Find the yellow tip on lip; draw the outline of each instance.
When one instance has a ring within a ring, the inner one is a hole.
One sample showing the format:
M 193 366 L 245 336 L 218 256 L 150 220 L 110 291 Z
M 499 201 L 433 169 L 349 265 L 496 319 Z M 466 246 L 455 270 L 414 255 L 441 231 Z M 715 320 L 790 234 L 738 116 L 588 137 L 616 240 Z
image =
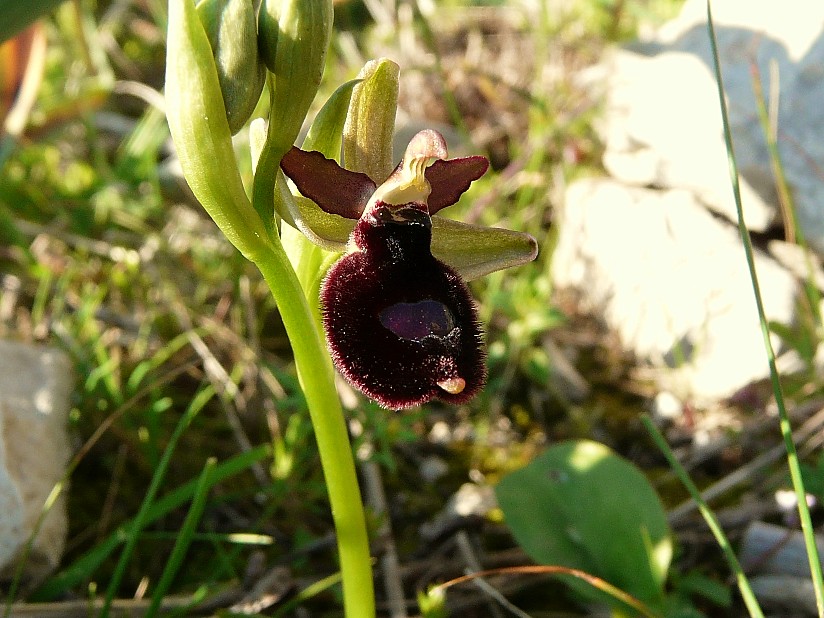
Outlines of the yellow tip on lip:
M 448 393 L 455 395 L 461 393 L 465 389 L 466 383 L 464 379 L 459 377 L 451 377 L 437 382 L 438 386 Z

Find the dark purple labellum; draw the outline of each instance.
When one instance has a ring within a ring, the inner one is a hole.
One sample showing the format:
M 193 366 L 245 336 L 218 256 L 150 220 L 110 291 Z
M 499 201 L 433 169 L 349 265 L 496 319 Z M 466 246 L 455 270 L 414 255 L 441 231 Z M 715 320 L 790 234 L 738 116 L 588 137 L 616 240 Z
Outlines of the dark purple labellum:
M 456 272 L 432 256 L 430 251 L 431 225 L 428 214 L 410 205 L 404 208 L 376 209 L 374 217 L 364 217 L 358 222 L 352 238 L 358 249 L 344 257 L 332 267 L 324 282 L 321 292 L 324 325 L 336 367 L 351 383 L 384 407 L 396 409 L 418 405 L 436 398 L 452 403 L 462 403 L 474 396 L 484 384 L 486 376 L 481 333 L 473 300 L 465 284 Z

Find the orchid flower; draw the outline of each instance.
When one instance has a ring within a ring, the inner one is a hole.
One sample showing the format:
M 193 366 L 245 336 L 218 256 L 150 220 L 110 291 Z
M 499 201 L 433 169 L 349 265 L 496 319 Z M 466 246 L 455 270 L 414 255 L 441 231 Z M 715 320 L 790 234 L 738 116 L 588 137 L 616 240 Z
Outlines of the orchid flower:
M 281 169 L 294 182 L 298 190 L 325 214 L 319 214 L 304 202 L 292 212 L 292 222 L 310 238 L 327 248 L 345 248 L 345 255 L 331 267 L 322 284 L 320 297 L 324 328 L 335 366 L 352 385 L 386 408 L 398 409 L 418 405 L 436 398 L 455 404 L 469 400 L 484 386 L 486 375 L 483 338 L 474 302 L 464 279 L 535 259 L 538 246 L 530 235 L 498 229 L 467 225 L 431 216 L 457 200 L 488 169 L 488 162 L 482 155 L 448 159 L 445 139 L 435 130 L 424 130 L 412 138 L 399 165 L 380 184 L 366 174 L 347 170 L 320 153 L 292 148 L 281 159 Z M 341 242 L 344 230 L 349 230 L 345 244 Z

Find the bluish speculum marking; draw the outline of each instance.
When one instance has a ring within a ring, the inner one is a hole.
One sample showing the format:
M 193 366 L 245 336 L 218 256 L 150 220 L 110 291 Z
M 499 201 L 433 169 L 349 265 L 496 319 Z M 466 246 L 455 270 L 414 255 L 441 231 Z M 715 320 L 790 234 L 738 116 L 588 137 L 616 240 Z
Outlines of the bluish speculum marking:
M 452 313 L 443 303 L 430 299 L 410 303 L 399 303 L 389 306 L 380 313 L 379 317 L 382 325 L 400 338 L 410 340 L 419 341 L 429 335 L 446 336 L 455 328 L 455 323 Z

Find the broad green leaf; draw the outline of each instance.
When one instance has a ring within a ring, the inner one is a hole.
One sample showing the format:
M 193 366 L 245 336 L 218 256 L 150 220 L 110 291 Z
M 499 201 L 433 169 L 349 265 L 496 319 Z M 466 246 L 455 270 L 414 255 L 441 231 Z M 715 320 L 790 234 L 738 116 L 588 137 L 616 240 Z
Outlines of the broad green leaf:
M 495 490 L 507 523 L 518 543 L 537 563 L 575 568 L 600 577 L 638 599 L 654 606 L 660 606 L 663 599 L 664 583 L 672 555 L 672 541 L 665 512 L 656 493 L 640 470 L 602 444 L 587 440 L 564 442 L 553 446 L 525 467 L 506 476 Z M 578 583 L 569 582 L 575 589 L 591 598 L 605 599 L 602 595 Z

